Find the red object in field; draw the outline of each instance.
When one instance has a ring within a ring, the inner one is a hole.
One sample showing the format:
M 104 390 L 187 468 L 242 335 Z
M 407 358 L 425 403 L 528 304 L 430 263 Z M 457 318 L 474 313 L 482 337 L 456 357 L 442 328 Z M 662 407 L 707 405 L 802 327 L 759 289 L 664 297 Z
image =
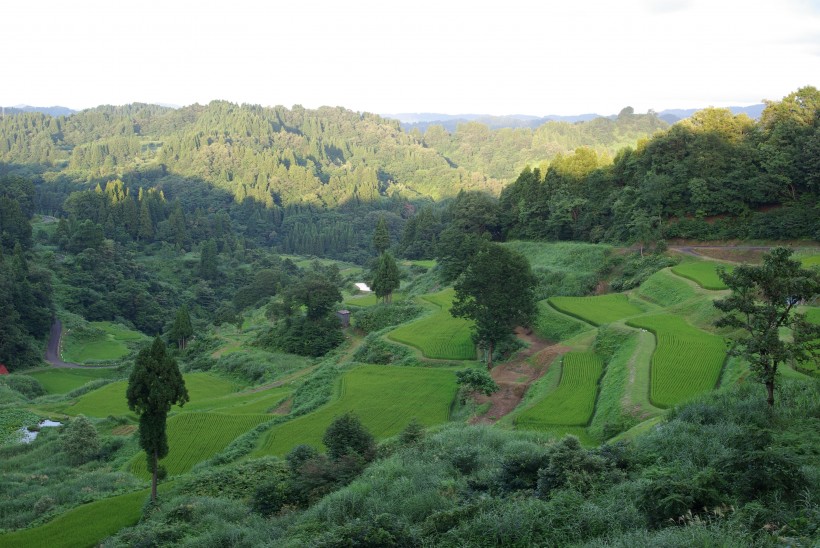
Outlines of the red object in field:
M 10 373 L 4 364 L 0 364 L 0 375 L 7 375 Z

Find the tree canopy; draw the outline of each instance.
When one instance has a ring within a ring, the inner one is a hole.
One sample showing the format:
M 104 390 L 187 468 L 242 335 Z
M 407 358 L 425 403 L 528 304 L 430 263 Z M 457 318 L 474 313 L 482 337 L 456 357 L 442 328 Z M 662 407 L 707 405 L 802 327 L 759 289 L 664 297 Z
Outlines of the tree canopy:
M 796 311 L 799 304 L 820 294 L 820 271 L 801 268 L 801 262 L 791 259 L 792 251 L 786 248 L 779 247 L 764 255 L 762 265 L 742 265 L 729 272 L 724 270 L 719 272 L 720 277 L 733 293 L 728 297 L 715 301 L 714 305 L 725 314 L 717 322 L 718 326 L 735 328 L 740 332 L 732 336 L 733 346 L 729 353 L 742 357 L 749 362 L 752 373 L 766 386 L 768 405 L 774 406 L 774 393 L 778 370 L 781 364 L 801 362 L 820 359 L 820 326 L 808 322 L 804 314 Z M 791 341 L 781 335 L 780 328 L 788 328 L 792 331 Z
M 452 316 L 468 318 L 474 321 L 473 338 L 477 345 L 486 349 L 488 369 L 492 367 L 492 356 L 497 343 L 511 336 L 515 327 L 520 325 L 527 326 L 531 323 L 536 313 L 534 291 L 537 281 L 531 270 L 528 260 L 523 255 L 497 244 L 487 244 L 479 252 L 456 281 L 455 286 L 456 297 L 451 310 Z

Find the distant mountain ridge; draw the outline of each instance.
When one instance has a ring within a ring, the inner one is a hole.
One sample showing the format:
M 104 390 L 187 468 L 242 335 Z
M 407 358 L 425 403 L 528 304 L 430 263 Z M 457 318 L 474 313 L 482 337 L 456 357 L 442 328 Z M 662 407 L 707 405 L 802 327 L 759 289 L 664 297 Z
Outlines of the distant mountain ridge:
M 37 112 L 56 117 L 59 116 L 68 116 L 78 111 L 66 107 L 60 106 L 40 107 L 20 104 L 22 105 L 16 105 L 12 107 L 2 107 L 3 112 L 7 115 L 16 114 L 26 112 Z
M 431 125 L 439 125 L 443 127 L 449 132 L 453 132 L 459 124 L 474 122 L 482 123 L 492 129 L 529 127 L 533 129 L 551 121 L 572 123 L 585 122 L 598 118 L 616 119 L 617 115 L 602 115 L 595 113 L 591 113 L 576 115 L 549 115 L 541 117 L 532 115 L 520 114 L 497 116 L 482 114 L 460 114 L 454 115 L 439 113 L 397 113 L 393 114 L 380 114 L 384 117 L 399 120 L 403 129 L 408 132 L 417 129 L 423 132 Z M 690 117 L 702 108 L 690 109 L 668 109 L 655 113 L 659 118 L 670 124 Z M 758 119 L 766 105 L 762 103 L 748 106 L 737 106 L 727 107 L 735 114 L 746 113 L 751 119 Z

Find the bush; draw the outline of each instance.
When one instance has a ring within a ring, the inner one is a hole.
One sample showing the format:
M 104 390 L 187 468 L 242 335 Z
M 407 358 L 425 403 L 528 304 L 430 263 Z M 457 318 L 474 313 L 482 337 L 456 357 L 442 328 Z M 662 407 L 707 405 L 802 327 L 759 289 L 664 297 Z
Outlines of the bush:
M 322 440 L 327 449 L 328 456 L 333 460 L 337 460 L 349 455 L 358 455 L 368 463 L 375 455 L 375 440 L 370 432 L 365 429 L 356 415 L 350 411 L 334 420 L 327 429 Z
M 340 344 L 345 339 L 337 317 L 328 317 L 312 320 L 304 316 L 297 316 L 284 319 L 275 326 L 260 333 L 254 344 L 263 348 L 278 350 L 303 356 L 322 356 Z
M 549 459 L 549 451 L 545 448 L 528 443 L 512 444 L 508 452 L 502 459 L 499 480 L 502 490 L 512 491 L 517 490 L 535 490 L 540 475 L 539 470 L 548 465 Z
M 410 364 L 415 365 L 417 362 L 412 351 L 407 347 L 389 343 L 383 339 L 378 333 L 372 333 L 366 337 L 364 343 L 358 348 L 353 357 L 354 360 L 362 363 L 388 365 L 389 364 L 399 364 L 397 365 Z
M 100 443 L 96 429 L 89 419 L 82 415 L 78 415 L 66 426 L 62 438 L 62 446 L 72 463 L 77 464 L 82 464 L 98 457 L 101 449 Z
M 12 374 L 0 376 L 0 382 L 6 385 L 13 390 L 23 395 L 27 398 L 32 399 L 46 394 L 46 391 L 37 379 L 27 375 Z
M 423 310 L 421 307 L 410 302 L 402 302 L 389 305 L 378 305 L 365 308 L 354 312 L 353 315 L 353 324 L 358 328 L 367 333 L 372 333 L 386 328 L 404 323 L 417 317 Z

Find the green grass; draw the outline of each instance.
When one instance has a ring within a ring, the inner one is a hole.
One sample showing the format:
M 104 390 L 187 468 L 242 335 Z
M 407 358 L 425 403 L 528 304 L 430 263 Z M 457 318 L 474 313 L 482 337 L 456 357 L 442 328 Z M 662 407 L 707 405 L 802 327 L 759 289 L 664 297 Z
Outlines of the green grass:
M 356 413 L 366 428 L 379 440 L 399 433 L 415 417 L 422 425 L 429 426 L 446 422 L 449 417 L 450 407 L 456 392 L 455 374 L 449 369 L 366 365 L 358 367 L 345 373 L 341 379 L 338 399 L 316 411 L 273 428 L 262 440 L 254 455 L 283 455 L 298 444 L 309 444 L 319 448 L 325 431 L 335 418 L 349 411 Z
M 137 523 L 141 517 L 144 504 L 150 495 L 150 490 L 146 489 L 91 502 L 67 511 L 41 526 L 8 533 L 0 534 L 0 546 L 26 548 L 57 547 L 87 547 L 96 546 L 104 539 L 112 535 L 121 529 Z M 169 482 L 159 486 L 160 493 L 166 491 L 173 484 Z
M 147 339 L 142 333 L 128 329 L 123 326 L 109 322 L 90 322 L 87 327 L 68 330 L 63 334 L 63 346 L 62 359 L 69 362 L 82 363 L 94 361 L 101 361 L 116 360 L 128 354 L 130 350 L 127 343 Z
M 236 438 L 259 424 L 271 420 L 271 416 L 262 414 L 252 415 L 192 412 L 179 414 L 169 418 L 167 422 L 167 433 L 169 445 L 169 454 L 159 462 L 167 471 L 169 476 L 187 472 L 196 464 L 207 459 L 222 450 Z M 134 474 L 145 478 L 149 477 L 144 453 L 139 453 L 129 464 L 129 470 Z
M 548 302 L 558 310 L 573 317 L 579 318 L 597 326 L 610 323 L 621 319 L 640 314 L 645 311 L 630 301 L 627 296 L 621 293 L 587 297 L 552 297 Z
M 561 377 L 557 388 L 543 399 L 517 416 L 515 423 L 517 427 L 532 430 L 548 430 L 555 426 L 585 426 L 591 419 L 594 409 L 598 386 L 598 381 L 603 371 L 603 360 L 595 354 L 586 352 L 570 352 L 563 356 L 561 364 Z
M 548 304 L 548 300 L 543 300 L 538 303 L 538 316 L 533 328 L 537 335 L 546 339 L 557 342 L 563 341 L 571 338 L 581 333 L 594 329 L 590 324 L 559 312 Z
M 62 394 L 67 393 L 93 380 L 104 378 L 109 378 L 119 373 L 111 369 L 102 369 L 100 368 L 94 369 L 56 368 L 39 371 L 33 371 L 26 374 L 38 380 L 40 383 L 49 394 Z
M 708 261 L 685 260 L 676 266 L 672 267 L 672 271 L 679 276 L 692 280 L 705 289 L 714 290 L 721 290 L 728 288 L 719 277 L 717 271 L 719 267 L 723 267 L 728 272 L 732 271 L 733 267 L 725 264 Z
M 347 305 L 363 307 L 373 306 L 382 302 L 376 297 L 375 293 L 370 293 L 366 294 L 354 295 L 344 298 L 344 304 Z M 392 302 L 397 303 L 403 301 L 406 297 L 401 293 L 394 293 L 392 296 Z
M 638 296 L 646 300 L 662 306 L 671 306 L 683 303 L 698 296 L 697 291 L 688 283 L 679 277 L 672 274 L 666 269 L 653 273 L 636 291 Z
M 55 406 L 51 409 L 71 415 L 83 414 L 92 417 L 98 417 L 134 415 L 128 408 L 125 395 L 127 387 L 127 381 L 117 381 L 90 392 L 73 401 Z M 237 390 L 238 386 L 231 382 L 206 373 L 193 373 L 184 375 L 186 385 L 191 403 L 195 405 L 205 401 L 220 398 Z M 177 407 L 174 407 L 171 412 L 181 410 Z
M 718 382 L 726 355 L 726 348 L 723 338 L 700 330 L 692 326 L 679 316 L 665 314 L 634 319 L 627 322 L 630 326 L 646 329 L 655 334 L 657 341 L 657 346 L 652 359 L 650 375 L 650 400 L 653 405 L 664 408 L 671 407 L 715 388 Z
M 811 255 L 799 257 L 803 268 L 809 268 L 815 266 L 820 266 L 820 254 Z
M 412 346 L 419 349 L 425 357 L 436 359 L 467 360 L 474 360 L 476 356 L 475 346 L 472 340 L 470 330 L 472 324 L 469 320 L 451 317 L 450 310 L 454 296 L 454 289 L 448 289 L 438 293 L 423 296 L 422 298 L 437 307 L 433 313 L 411 323 L 405 324 L 387 334 L 389 339 Z
M 409 264 L 423 267 L 428 269 L 432 269 L 436 266 L 437 262 L 436 260 L 411 260 L 401 264 Z

